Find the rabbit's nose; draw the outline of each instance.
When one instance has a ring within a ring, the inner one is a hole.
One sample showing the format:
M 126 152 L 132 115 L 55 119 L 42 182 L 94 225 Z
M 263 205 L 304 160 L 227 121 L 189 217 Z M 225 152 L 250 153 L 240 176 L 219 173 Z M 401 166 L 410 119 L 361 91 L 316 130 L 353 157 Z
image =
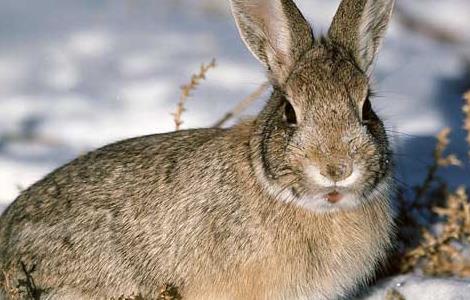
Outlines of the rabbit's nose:
M 338 182 L 344 180 L 350 176 L 351 176 L 352 172 L 352 163 L 344 161 L 341 161 L 333 163 L 326 164 L 326 165 L 320 173 L 324 176 L 336 182 Z

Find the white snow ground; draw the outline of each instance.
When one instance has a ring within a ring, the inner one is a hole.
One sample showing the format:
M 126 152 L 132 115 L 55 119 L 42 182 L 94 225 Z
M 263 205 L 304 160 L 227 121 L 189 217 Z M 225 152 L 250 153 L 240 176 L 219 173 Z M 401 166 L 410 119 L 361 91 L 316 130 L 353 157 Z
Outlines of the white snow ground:
M 360 299 L 365 300 L 387 300 L 390 298 L 386 298 L 387 292 L 393 289 L 406 299 L 413 300 L 466 300 L 470 299 L 470 281 L 459 280 L 455 279 L 454 280 L 437 278 L 425 278 L 417 276 L 407 275 L 399 276 L 379 283 L 376 287 L 372 288 L 369 295 Z
M 17 196 L 20 190 L 81 153 L 116 140 L 173 129 L 172 116 L 179 93 L 179 87 L 204 62 L 217 57 L 218 65 L 189 101 L 184 116 L 184 128 L 208 126 L 264 81 L 263 71 L 241 42 L 228 10 L 227 0 L 154 0 L 54 1 L 0 0 L 0 211 Z M 399 0 L 399 4 L 415 16 L 453 31 L 465 42 L 461 45 L 445 45 L 407 30 L 396 21 L 392 24 L 376 68 L 376 86 L 379 96 L 373 103 L 385 119 L 397 152 L 398 178 L 410 186 L 419 181 L 426 169 L 434 143 L 433 136 L 446 125 L 454 128 L 452 151 L 465 158 L 467 150 L 461 128 L 461 94 L 469 85 L 463 57 L 470 57 L 470 0 Z M 403 290 L 412 294 L 416 286 L 421 292 L 406 299 L 470 299 L 468 283 L 427 281 L 411 278 Z M 316 32 L 325 32 L 340 0 L 297 0 L 298 4 L 312 22 Z M 452 179 L 452 184 L 469 183 L 468 169 L 453 169 L 442 174 Z M 436 290 L 463 291 L 459 298 L 443 296 L 439 298 L 422 296 Z M 262 104 L 261 99 L 248 113 L 255 113 Z M 380 289 L 369 299 L 381 299 Z

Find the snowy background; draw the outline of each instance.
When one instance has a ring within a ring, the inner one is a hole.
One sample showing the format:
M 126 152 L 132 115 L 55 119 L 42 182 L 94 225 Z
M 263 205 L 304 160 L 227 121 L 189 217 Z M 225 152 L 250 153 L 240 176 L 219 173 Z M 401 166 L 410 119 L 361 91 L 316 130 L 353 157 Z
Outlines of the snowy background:
M 0 211 L 17 196 L 20 191 L 52 170 L 82 153 L 114 141 L 136 136 L 173 130 L 174 126 L 171 114 L 175 109 L 180 87 L 202 64 L 216 57 L 218 65 L 188 101 L 183 128 L 209 126 L 265 81 L 263 70 L 242 44 L 229 11 L 227 1 L 213 0 L 45 0 L 37 1 L 15 0 L 0 0 Z M 410 29 L 396 15 L 388 34 L 376 68 L 376 89 L 379 96 L 372 102 L 385 121 L 395 148 L 398 165 L 397 177 L 408 189 L 421 179 L 431 158 L 435 133 L 447 126 L 454 128 L 451 151 L 465 158 L 467 149 L 463 140 L 461 104 L 463 92 L 470 87 L 470 0 L 398 0 L 399 10 L 416 21 L 438 27 L 455 38 L 449 43 Z M 299 5 L 318 33 L 325 33 L 340 0 L 297 0 Z M 469 167 L 444 171 L 453 184 L 470 183 Z M 439 284 L 412 278 L 403 293 L 413 293 L 413 286 L 419 286 L 430 292 Z M 464 292 L 455 295 L 455 299 L 464 299 L 470 287 L 466 282 L 454 282 Z M 269 95 L 265 94 L 247 113 L 255 114 Z M 384 291 L 379 289 L 370 299 L 381 299 Z M 453 299 L 447 293 L 441 299 Z

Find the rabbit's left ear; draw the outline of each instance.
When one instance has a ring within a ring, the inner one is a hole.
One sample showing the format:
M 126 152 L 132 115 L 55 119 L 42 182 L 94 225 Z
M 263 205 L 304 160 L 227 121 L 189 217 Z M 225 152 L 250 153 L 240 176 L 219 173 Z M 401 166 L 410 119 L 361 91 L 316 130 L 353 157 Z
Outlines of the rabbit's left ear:
M 261 61 L 268 70 L 271 78 L 275 81 L 280 84 L 284 83 L 295 64 L 303 54 L 313 46 L 313 40 L 312 29 L 292 0 L 231 0 L 232 9 L 241 37 L 249 49 L 259 61 Z
M 329 36 L 331 39 L 347 49 L 354 57 L 362 70 L 368 74 L 370 73 L 379 48 L 391 18 L 395 0 L 343 0 L 333 20 L 333 22 L 329 30 Z

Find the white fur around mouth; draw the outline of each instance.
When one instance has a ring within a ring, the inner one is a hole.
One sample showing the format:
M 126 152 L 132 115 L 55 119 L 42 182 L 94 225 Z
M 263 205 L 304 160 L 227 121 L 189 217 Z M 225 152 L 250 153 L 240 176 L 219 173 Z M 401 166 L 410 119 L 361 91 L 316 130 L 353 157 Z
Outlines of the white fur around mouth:
M 319 185 L 324 191 L 321 193 L 298 195 L 294 194 L 290 188 L 283 188 L 275 182 L 269 181 L 264 174 L 261 164 L 257 164 L 255 167 L 255 175 L 258 181 L 266 192 L 271 196 L 287 204 L 293 204 L 313 212 L 316 213 L 333 213 L 345 210 L 355 209 L 360 206 L 362 202 L 366 200 L 362 197 L 347 191 L 347 189 L 356 183 L 362 172 L 357 168 L 355 168 L 352 175 L 345 180 L 335 183 L 330 180 L 325 181 L 323 185 Z M 384 194 L 388 194 L 389 185 L 389 181 L 385 180 L 376 187 L 375 187 L 373 192 L 367 198 L 373 199 L 378 197 L 383 198 Z M 337 203 L 329 203 L 325 197 L 325 192 L 332 191 L 336 189 L 343 194 L 343 198 Z M 308 175 L 307 170 L 305 170 L 306 177 Z M 311 177 L 308 178 L 312 181 Z
M 360 178 L 361 174 L 360 170 L 355 166 L 351 175 L 345 179 L 340 181 L 336 182 L 322 175 L 319 168 L 313 165 L 310 165 L 305 168 L 305 172 L 308 178 L 309 178 L 317 185 L 324 188 L 329 188 L 340 187 L 345 188 L 350 187 L 355 184 L 358 180 Z

